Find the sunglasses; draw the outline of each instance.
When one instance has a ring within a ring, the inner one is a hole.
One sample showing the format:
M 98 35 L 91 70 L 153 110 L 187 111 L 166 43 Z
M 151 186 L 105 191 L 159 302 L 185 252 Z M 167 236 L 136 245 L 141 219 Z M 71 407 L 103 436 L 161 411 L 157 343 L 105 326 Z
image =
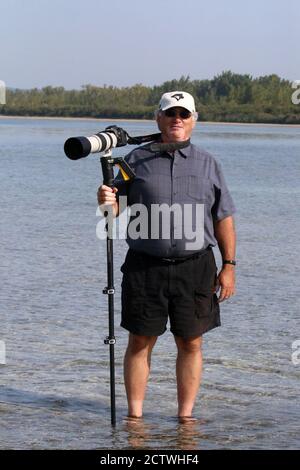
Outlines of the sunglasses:
M 165 116 L 168 117 L 173 118 L 178 116 L 182 119 L 187 119 L 191 117 L 191 112 L 185 109 L 183 109 L 179 111 L 172 108 L 170 108 L 165 111 L 164 112 Z

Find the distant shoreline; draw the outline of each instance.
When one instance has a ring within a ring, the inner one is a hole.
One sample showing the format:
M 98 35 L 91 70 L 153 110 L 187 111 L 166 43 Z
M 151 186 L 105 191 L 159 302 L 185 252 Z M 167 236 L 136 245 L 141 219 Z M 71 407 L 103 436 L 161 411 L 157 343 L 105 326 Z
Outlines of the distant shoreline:
M 86 120 L 101 122 L 122 122 L 126 121 L 133 122 L 154 122 L 154 119 L 135 119 L 123 118 L 125 119 L 117 118 L 103 118 L 81 117 L 73 117 L 35 116 L 26 116 L 0 115 L 0 119 L 17 119 L 40 120 L 50 120 L 73 121 L 88 121 Z M 275 127 L 289 127 L 296 128 L 300 127 L 300 124 L 288 124 L 266 123 L 253 123 L 237 122 L 233 122 L 203 121 L 197 121 L 203 125 L 216 125 L 249 126 Z

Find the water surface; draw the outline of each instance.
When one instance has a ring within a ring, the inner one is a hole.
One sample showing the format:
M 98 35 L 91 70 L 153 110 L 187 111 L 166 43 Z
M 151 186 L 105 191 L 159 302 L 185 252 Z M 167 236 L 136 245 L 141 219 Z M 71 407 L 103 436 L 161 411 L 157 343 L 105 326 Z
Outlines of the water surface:
M 169 331 L 160 337 L 153 354 L 152 367 L 143 422 L 136 425 L 126 423 L 126 401 L 122 375 L 122 362 L 127 340 L 127 332 L 120 328 L 120 266 L 126 254 L 125 241 L 115 241 L 116 332 L 117 426 L 113 431 L 110 426 L 108 348 L 102 342 L 107 333 L 107 298 L 101 293 L 106 284 L 106 244 L 96 238 L 96 192 L 102 178 L 97 155 L 73 163 L 63 155 L 63 143 L 70 135 L 90 135 L 112 123 L 87 120 L 6 119 L 0 118 L 0 181 L 1 201 L 0 274 L 1 278 L 0 307 L 1 314 L 0 339 L 6 341 L 7 363 L 0 366 L 0 449 L 134 449 L 247 449 L 277 448 L 289 449 L 298 447 L 300 411 L 299 392 L 300 365 L 296 366 L 291 362 L 292 342 L 300 339 L 299 322 L 299 230 L 300 130 L 292 127 L 272 126 L 197 124 L 192 141 L 210 152 L 221 162 L 238 211 L 236 217 L 238 239 L 237 296 L 222 305 L 222 327 L 206 334 L 204 344 L 204 377 L 195 412 L 200 421 L 190 427 L 176 422 L 175 344 Z M 155 122 L 124 122 L 117 123 L 133 135 L 156 132 Z M 121 155 L 132 148 L 115 149 L 114 155 Z

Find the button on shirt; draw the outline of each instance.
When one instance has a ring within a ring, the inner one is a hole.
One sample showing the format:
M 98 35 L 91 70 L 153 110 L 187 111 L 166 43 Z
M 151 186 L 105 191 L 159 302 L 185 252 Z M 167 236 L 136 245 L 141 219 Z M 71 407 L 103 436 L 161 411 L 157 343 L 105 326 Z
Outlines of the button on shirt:
M 191 144 L 187 147 L 172 153 L 158 153 L 150 150 L 150 143 L 132 151 L 125 159 L 137 175 L 131 182 L 125 182 L 119 172 L 114 184 L 118 189 L 117 197 L 127 196 L 127 204 L 131 207 L 135 204 L 142 204 L 144 208 L 142 217 L 139 211 L 130 218 L 129 224 L 136 222 L 136 229 L 140 228 L 140 237 L 128 230 L 127 237 L 127 244 L 134 250 L 158 257 L 184 257 L 203 250 L 209 246 L 215 246 L 217 242 L 214 235 L 213 220 L 218 221 L 235 213 L 235 207 L 227 186 L 219 163 L 207 152 Z M 163 217 L 157 218 L 158 209 L 164 207 L 165 211 Z M 199 234 L 197 242 L 190 237 L 194 232 Z M 167 223 L 163 232 L 163 218 Z M 172 210 L 168 212 L 169 207 L 176 208 L 176 212 Z M 148 216 L 145 219 L 145 210 Z M 156 212 L 152 212 L 154 206 Z

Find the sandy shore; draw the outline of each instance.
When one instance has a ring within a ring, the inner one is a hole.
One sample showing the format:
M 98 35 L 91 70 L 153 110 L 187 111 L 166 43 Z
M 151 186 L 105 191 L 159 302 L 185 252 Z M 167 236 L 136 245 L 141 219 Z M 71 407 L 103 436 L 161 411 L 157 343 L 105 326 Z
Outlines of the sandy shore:
M 84 121 L 91 120 L 89 121 L 106 122 L 122 122 L 126 121 L 133 122 L 154 122 L 154 120 L 148 119 L 130 119 L 126 118 L 122 119 L 118 118 L 102 118 L 80 117 L 65 117 L 29 116 L 14 116 L 0 115 L 0 119 L 11 119 L 46 120 L 59 120 L 66 121 L 71 120 Z M 197 121 L 203 125 L 213 125 L 248 126 L 274 127 L 291 127 L 295 128 L 300 127 L 300 124 L 283 124 L 261 123 L 250 123 L 228 122 L 206 121 L 201 121 Z

